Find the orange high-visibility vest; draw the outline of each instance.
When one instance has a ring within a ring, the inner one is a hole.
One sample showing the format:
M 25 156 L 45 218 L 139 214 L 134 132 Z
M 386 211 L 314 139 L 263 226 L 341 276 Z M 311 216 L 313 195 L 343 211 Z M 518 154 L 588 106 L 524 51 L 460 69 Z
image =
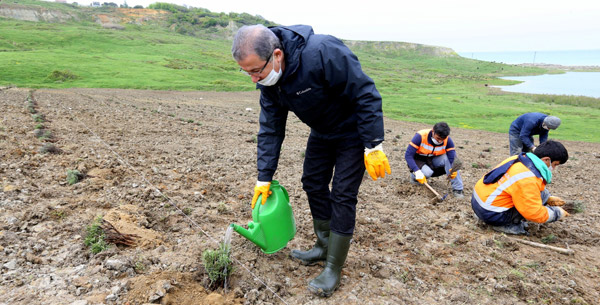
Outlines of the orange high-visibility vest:
M 454 148 L 450 148 L 446 149 L 449 137 L 446 138 L 442 144 L 438 146 L 434 146 L 428 142 L 428 136 L 431 129 L 424 129 L 416 132 L 421 135 L 421 142 L 419 146 L 415 145 L 412 141 L 409 144 L 414 147 L 417 151 L 415 152 L 419 155 L 427 157 L 439 156 L 447 153 L 447 151 L 454 150 Z
M 545 189 L 546 183 L 542 178 L 539 178 L 521 162 L 518 162 L 513 164 L 499 180 L 493 183 L 487 184 L 483 182 L 484 178 L 481 178 L 474 187 L 473 198 L 478 205 L 489 213 L 501 213 L 513 207 L 527 220 L 538 223 L 545 223 L 549 218 L 549 213 L 547 207 L 543 206 L 540 193 Z M 514 156 L 503 161 L 499 166 L 518 157 Z

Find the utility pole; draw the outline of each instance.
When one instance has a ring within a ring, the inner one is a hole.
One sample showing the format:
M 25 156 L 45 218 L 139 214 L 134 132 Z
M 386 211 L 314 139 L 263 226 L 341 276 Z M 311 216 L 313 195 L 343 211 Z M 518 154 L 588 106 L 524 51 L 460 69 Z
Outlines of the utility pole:
M 535 63 L 536 53 L 538 52 L 534 51 L 533 62 L 534 65 Z

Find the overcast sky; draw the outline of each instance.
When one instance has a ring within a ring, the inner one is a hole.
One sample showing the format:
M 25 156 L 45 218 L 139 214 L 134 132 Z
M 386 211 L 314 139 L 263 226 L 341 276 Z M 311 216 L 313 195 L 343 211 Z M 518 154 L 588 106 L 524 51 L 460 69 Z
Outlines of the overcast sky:
M 399 41 L 449 47 L 458 52 L 512 51 L 580 50 L 600 49 L 600 0 L 511 0 L 497 1 L 475 0 L 413 0 L 409 1 L 377 0 L 358 0 L 337 1 L 319 0 L 281 1 L 217 0 L 204 1 L 192 0 L 127 0 L 128 6 L 141 5 L 145 7 L 152 3 L 163 2 L 206 8 L 213 12 L 226 12 L 247 13 L 261 16 L 268 20 L 284 25 L 305 24 L 313 26 L 315 33 L 322 34 L 330 34 L 342 39 L 355 40 Z M 99 3 L 112 2 L 122 5 L 125 0 L 104 0 Z M 82 0 L 76 1 L 81 5 L 88 4 L 93 1 Z

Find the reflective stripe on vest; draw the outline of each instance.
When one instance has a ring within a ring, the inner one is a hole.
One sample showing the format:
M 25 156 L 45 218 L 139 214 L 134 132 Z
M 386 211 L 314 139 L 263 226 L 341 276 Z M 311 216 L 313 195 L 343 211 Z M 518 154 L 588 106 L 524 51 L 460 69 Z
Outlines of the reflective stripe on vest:
M 421 135 L 421 141 L 420 145 L 417 149 L 416 153 L 422 156 L 430 157 L 434 156 L 438 156 L 446 154 L 446 148 L 448 140 L 448 136 L 444 141 L 442 145 L 433 147 L 435 146 L 429 144 L 428 140 L 428 136 L 431 129 L 424 129 L 416 132 Z
M 477 202 L 483 209 L 493 212 L 503 212 L 509 209 L 505 207 L 501 207 L 493 206 L 492 204 L 496 198 L 498 196 L 505 190 L 518 181 L 525 178 L 531 177 L 535 177 L 534 173 L 530 171 L 526 171 L 511 177 L 503 182 L 490 194 L 485 202 L 482 201 L 476 191 L 476 189 L 474 190 L 473 195 Z

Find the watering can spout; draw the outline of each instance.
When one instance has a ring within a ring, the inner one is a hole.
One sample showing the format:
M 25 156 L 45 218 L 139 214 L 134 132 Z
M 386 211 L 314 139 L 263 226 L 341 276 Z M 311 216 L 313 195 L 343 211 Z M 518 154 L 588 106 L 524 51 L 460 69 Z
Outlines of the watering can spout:
M 266 248 L 266 241 L 263 233 L 260 227 L 260 225 L 253 222 L 248 223 L 248 230 L 239 225 L 235 224 L 230 225 L 234 230 L 247 239 L 255 244 L 262 249 Z

